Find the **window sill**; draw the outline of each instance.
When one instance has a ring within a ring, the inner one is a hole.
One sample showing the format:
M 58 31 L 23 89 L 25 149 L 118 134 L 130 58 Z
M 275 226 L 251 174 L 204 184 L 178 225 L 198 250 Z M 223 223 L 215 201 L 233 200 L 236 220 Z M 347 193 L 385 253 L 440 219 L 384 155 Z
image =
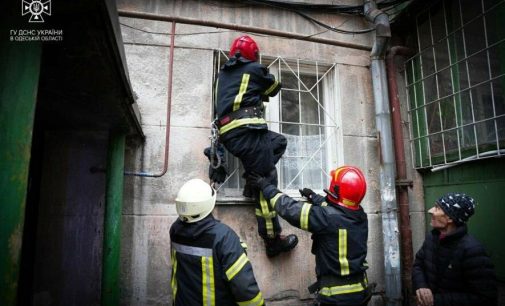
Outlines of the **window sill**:
M 254 199 L 241 196 L 234 196 L 236 197 L 228 196 L 222 196 L 217 198 L 216 203 L 217 206 L 238 205 L 255 205 L 255 203 Z M 301 197 L 299 193 L 294 191 L 290 192 L 282 192 L 285 194 L 298 201 L 302 201 L 303 202 L 308 201 L 303 197 Z
M 255 203 L 254 199 L 250 198 L 242 197 L 228 197 L 224 196 L 222 197 L 218 197 L 216 201 L 216 205 L 218 206 L 237 205 L 255 205 Z

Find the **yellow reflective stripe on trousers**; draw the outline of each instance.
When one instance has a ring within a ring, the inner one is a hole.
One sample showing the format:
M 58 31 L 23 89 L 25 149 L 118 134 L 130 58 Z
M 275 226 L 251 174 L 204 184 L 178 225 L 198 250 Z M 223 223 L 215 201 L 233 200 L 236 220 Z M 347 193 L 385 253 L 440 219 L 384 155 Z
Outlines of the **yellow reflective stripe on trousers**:
M 279 83 L 276 79 L 275 81 L 264 93 L 264 95 L 269 95 L 278 85 Z
M 250 74 L 245 73 L 242 78 L 241 84 L 239 89 L 239 93 L 236 96 L 233 105 L 233 111 L 235 111 L 239 109 L 242 101 L 243 96 L 247 89 L 250 77 Z
M 176 252 L 175 250 L 171 250 L 171 255 L 172 271 L 171 284 L 172 292 L 172 296 L 174 303 L 175 301 L 175 299 L 177 291 L 177 282 L 176 278 L 177 266 L 177 261 Z
M 273 224 L 273 223 L 270 217 L 270 212 L 267 201 L 264 197 L 263 192 L 260 192 L 260 204 L 262 212 L 265 221 L 267 233 L 268 238 L 269 237 L 274 237 Z
M 338 230 L 339 236 L 339 259 L 341 270 L 341 274 L 342 276 L 349 275 L 349 264 L 347 258 L 347 230 L 345 229 L 340 229 Z
M 226 275 L 229 281 L 230 281 L 241 271 L 245 264 L 249 261 L 245 253 L 243 253 L 227 270 L 226 273 Z
M 215 293 L 214 276 L 213 261 L 213 257 L 207 257 L 205 256 L 201 258 L 202 268 L 202 300 L 204 306 L 215 306 Z
M 275 206 L 277 201 L 280 197 L 280 196 L 284 195 L 282 193 L 278 193 L 270 200 L 270 204 L 273 210 L 274 208 L 275 210 Z
M 262 213 L 262 211 L 258 209 L 255 209 L 255 215 L 261 217 L 271 219 L 277 216 L 277 213 L 275 211 L 271 211 L 267 214 L 266 215 Z
M 248 301 L 238 302 L 238 305 L 241 306 L 259 306 L 264 305 L 264 299 L 262 298 L 262 294 L 260 291 L 254 298 Z
M 219 129 L 219 131 L 221 135 L 235 128 L 239 127 L 243 125 L 252 124 L 265 124 L 267 123 L 264 118 L 258 118 L 254 117 L 256 118 L 247 118 L 237 119 L 232 121 Z
M 310 209 L 312 205 L 308 203 L 304 203 L 302 207 L 300 218 L 300 226 L 302 230 L 304 230 L 308 231 L 309 219 L 309 215 Z
M 320 295 L 329 296 L 337 295 L 342 294 L 353 293 L 362 291 L 365 289 L 362 283 L 360 282 L 358 283 L 329 287 L 324 287 L 320 289 L 319 293 Z

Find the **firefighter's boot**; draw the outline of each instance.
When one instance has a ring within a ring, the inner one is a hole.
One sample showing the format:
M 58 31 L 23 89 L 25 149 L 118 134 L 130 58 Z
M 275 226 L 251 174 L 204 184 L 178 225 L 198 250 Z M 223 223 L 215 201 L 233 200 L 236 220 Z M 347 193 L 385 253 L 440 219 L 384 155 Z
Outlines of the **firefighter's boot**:
M 292 234 L 287 236 L 279 235 L 274 238 L 269 238 L 265 239 L 266 253 L 268 257 L 273 257 L 278 255 L 282 252 L 287 252 L 293 249 L 298 243 L 298 239 L 296 235 Z

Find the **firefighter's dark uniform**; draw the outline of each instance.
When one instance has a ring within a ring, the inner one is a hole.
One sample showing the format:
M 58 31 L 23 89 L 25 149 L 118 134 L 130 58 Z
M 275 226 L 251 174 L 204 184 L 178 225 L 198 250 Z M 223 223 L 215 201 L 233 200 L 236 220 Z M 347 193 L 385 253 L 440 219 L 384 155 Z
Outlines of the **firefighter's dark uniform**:
M 368 226 L 366 214 L 361 207 L 357 210 L 351 210 L 336 205 L 328 204 L 324 196 L 314 195 L 311 199 L 312 203 L 304 202 L 299 202 L 283 194 L 272 185 L 268 185 L 263 190 L 264 195 L 277 213 L 295 227 L 311 232 L 313 241 L 312 252 L 315 256 L 317 281 L 314 289 L 318 290 L 317 300 L 323 305 L 353 306 L 362 305 L 369 297 L 367 290 L 368 281 L 365 272 L 368 267 L 366 262 Z
M 232 305 L 249 306 L 264 305 L 264 300 L 256 282 L 251 265 L 238 237 L 234 231 L 209 215 L 205 218 L 195 223 L 187 223 L 177 220 L 170 228 L 172 272 L 171 283 L 173 298 L 173 305 L 178 306 L 198 305 L 211 306 L 225 306 Z
M 277 185 L 277 176 L 275 165 L 285 151 L 287 144 L 286 138 L 280 134 L 268 130 L 267 124 L 263 116 L 263 100 L 270 96 L 275 96 L 281 88 L 281 84 L 277 81 L 273 75 L 268 73 L 266 67 L 256 62 L 248 60 L 242 57 L 231 57 L 221 68 L 216 86 L 217 111 L 220 140 L 229 152 L 240 159 L 245 170 L 245 178 L 250 172 L 255 172 L 269 178 L 272 184 Z M 268 206 L 262 195 L 257 190 L 254 195 L 257 200 L 256 213 L 258 224 L 258 233 L 264 238 L 273 238 L 281 232 L 281 228 L 278 219 Z

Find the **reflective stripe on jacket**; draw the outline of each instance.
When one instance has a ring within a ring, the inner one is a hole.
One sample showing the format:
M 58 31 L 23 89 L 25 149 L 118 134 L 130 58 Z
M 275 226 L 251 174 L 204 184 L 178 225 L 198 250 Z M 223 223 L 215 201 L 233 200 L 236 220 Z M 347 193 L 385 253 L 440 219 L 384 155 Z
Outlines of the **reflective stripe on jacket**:
M 229 227 L 215 219 L 211 216 L 195 223 L 187 223 L 177 220 L 170 229 L 171 247 L 172 275 L 171 283 L 173 300 L 175 306 L 192 305 L 200 305 L 211 306 L 230 305 L 251 306 L 264 305 L 264 301 L 254 276 L 251 264 L 241 244 L 239 237 Z
M 216 96 L 217 106 L 216 113 L 219 118 L 245 107 L 262 106 L 263 101 L 268 97 L 276 95 L 281 88 L 281 84 L 270 74 L 265 66 L 258 63 L 241 58 L 232 57 L 221 68 L 216 86 Z M 232 121 L 226 125 L 220 128 L 220 134 L 230 138 L 233 130 L 240 128 L 267 129 L 266 121 L 262 118 L 240 118 Z
M 300 202 L 278 191 L 275 186 L 271 185 L 262 190 L 264 194 L 277 213 L 292 225 L 312 233 L 313 244 L 311 252 L 315 255 L 317 279 L 320 283 L 319 294 L 329 297 L 364 291 L 366 287 L 366 277 L 364 273 L 368 267 L 366 263 L 368 227 L 367 217 L 362 208 L 355 211 L 332 205 L 327 204 L 324 197 L 318 196 L 313 197 L 313 203 Z

